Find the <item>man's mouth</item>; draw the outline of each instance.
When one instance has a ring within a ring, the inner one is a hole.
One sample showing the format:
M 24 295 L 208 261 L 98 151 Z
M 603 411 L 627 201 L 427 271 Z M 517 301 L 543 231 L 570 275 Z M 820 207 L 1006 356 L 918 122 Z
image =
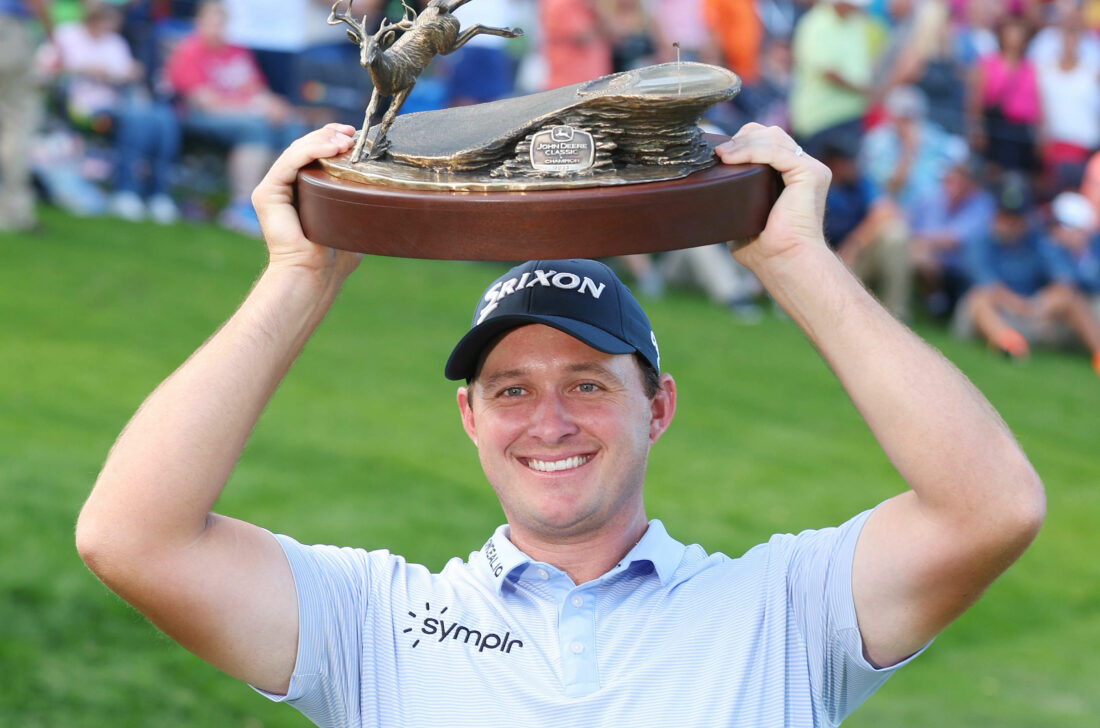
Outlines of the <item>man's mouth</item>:
M 550 461 L 531 458 L 526 459 L 526 465 L 530 468 L 540 472 L 557 472 L 577 468 L 589 461 L 593 455 L 579 455 L 557 460 Z

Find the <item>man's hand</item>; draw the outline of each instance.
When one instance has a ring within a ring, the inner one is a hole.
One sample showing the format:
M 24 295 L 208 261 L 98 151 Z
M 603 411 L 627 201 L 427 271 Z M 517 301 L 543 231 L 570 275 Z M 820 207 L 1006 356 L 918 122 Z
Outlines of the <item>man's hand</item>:
M 825 248 L 823 224 L 826 197 L 831 177 L 829 169 L 822 163 L 800 152 L 800 147 L 782 129 L 751 123 L 744 126 L 731 140 L 716 147 L 715 151 L 724 164 L 769 164 L 781 174 L 785 187 L 771 211 L 764 231 L 753 241 L 735 251 L 734 255 L 739 262 L 755 272 L 760 267 L 798 253 L 805 246 Z
M 317 159 L 334 156 L 351 149 L 354 128 L 348 125 L 333 123 L 314 131 L 295 141 L 280 155 L 252 194 L 252 199 L 268 249 L 271 267 L 305 268 L 325 278 L 334 277 L 336 281 L 342 280 L 357 267 L 362 254 L 323 247 L 308 240 L 302 230 L 297 210 L 294 205 L 294 187 L 299 170 Z

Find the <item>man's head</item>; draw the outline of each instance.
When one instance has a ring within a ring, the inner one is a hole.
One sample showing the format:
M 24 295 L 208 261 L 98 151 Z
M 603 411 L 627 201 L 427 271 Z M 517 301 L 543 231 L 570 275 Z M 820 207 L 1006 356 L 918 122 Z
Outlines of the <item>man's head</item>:
M 603 352 L 611 354 L 637 354 L 641 364 L 660 372 L 659 353 L 655 335 L 643 310 L 631 293 L 605 264 L 589 260 L 535 260 L 518 265 L 496 280 L 486 289 L 475 310 L 471 328 L 454 349 L 446 365 L 445 374 L 449 379 L 473 381 L 486 353 L 504 332 L 525 324 L 540 323 L 556 328 Z
M 890 120 L 897 126 L 908 125 L 918 125 L 922 123 L 927 115 L 927 101 L 925 96 L 916 86 L 902 85 L 891 89 L 884 99 L 883 107 Z
M 1051 216 L 1050 235 L 1055 242 L 1076 253 L 1083 251 L 1096 231 L 1097 219 L 1095 210 L 1087 198 L 1077 192 L 1062 192 L 1054 198 L 1051 204 Z
M 221 0 L 203 0 L 196 11 L 195 22 L 196 31 L 206 45 L 213 47 L 223 45 L 225 38 L 225 31 L 227 20 L 226 10 Z
M 1030 186 L 1026 178 L 1019 174 L 1007 173 L 996 188 L 996 211 L 993 223 L 994 238 L 1000 243 L 1011 245 L 1021 241 L 1030 228 L 1033 203 Z
M 467 379 L 457 396 L 464 429 L 477 447 L 482 466 L 517 536 L 550 540 L 632 529 L 644 521 L 642 486 L 649 450 L 671 422 L 675 404 L 675 385 L 670 375 L 659 375 L 659 354 L 647 317 L 631 293 L 604 264 L 585 260 L 531 261 L 516 267 L 489 286 L 478 303 L 471 328 L 454 349 L 444 371 L 449 379 Z

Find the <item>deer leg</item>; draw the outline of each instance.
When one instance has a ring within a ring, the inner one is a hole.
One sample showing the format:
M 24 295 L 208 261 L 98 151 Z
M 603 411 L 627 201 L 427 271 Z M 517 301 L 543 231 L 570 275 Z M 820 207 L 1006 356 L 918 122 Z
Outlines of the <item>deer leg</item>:
M 483 34 L 511 38 L 519 37 L 523 35 L 522 29 L 516 28 L 505 29 L 501 28 L 483 26 L 479 24 L 475 24 L 465 29 L 457 36 L 455 41 L 451 48 L 442 54 L 448 54 L 459 48 L 476 35 Z
M 370 126 L 370 122 L 377 108 L 380 98 L 380 94 L 377 89 L 373 89 L 371 97 L 365 115 L 360 135 L 356 142 L 351 155 L 351 161 L 353 164 L 362 160 L 363 156 L 363 150 L 365 146 Z
M 397 114 L 413 87 L 410 87 L 395 93 L 392 98 L 389 107 L 384 115 L 374 142 L 367 159 L 376 159 L 388 145 L 385 141 L 385 137 Z

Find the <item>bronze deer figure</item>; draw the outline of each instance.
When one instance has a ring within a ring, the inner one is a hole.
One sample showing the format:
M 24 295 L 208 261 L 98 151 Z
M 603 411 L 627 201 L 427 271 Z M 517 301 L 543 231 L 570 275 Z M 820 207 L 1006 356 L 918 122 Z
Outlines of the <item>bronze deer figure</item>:
M 436 55 L 448 55 L 477 34 L 487 34 L 509 38 L 520 37 L 524 32 L 517 28 L 506 29 L 473 25 L 459 32 L 460 23 L 452 12 L 471 0 L 433 0 L 418 14 L 403 1 L 405 16 L 395 24 L 383 19 L 380 28 L 371 36 L 365 30 L 366 17 L 356 23 L 350 12 L 350 0 L 348 11 L 339 14 L 338 9 L 344 0 L 338 0 L 331 8 L 328 24 L 346 23 L 349 27 L 348 38 L 360 46 L 360 64 L 368 70 L 374 87 L 366 112 L 362 129 L 351 155 L 352 163 L 361 161 L 371 120 L 382 96 L 392 96 L 391 104 L 384 115 L 369 154 L 368 159 L 376 159 L 383 149 L 385 136 L 398 112 L 415 84 L 418 77 Z

